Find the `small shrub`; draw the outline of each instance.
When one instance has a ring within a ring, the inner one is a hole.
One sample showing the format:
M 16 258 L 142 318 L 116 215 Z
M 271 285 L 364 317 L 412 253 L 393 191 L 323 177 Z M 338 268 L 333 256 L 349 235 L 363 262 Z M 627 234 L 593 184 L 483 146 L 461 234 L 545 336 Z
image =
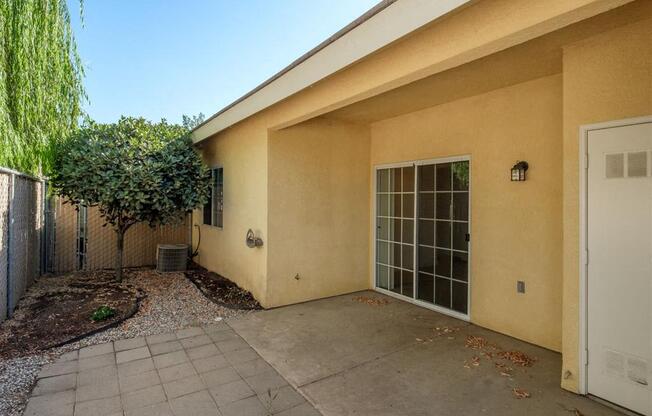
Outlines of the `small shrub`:
M 102 306 L 95 310 L 92 315 L 91 319 L 96 322 L 105 320 L 109 318 L 114 316 L 117 312 L 115 310 L 107 306 Z

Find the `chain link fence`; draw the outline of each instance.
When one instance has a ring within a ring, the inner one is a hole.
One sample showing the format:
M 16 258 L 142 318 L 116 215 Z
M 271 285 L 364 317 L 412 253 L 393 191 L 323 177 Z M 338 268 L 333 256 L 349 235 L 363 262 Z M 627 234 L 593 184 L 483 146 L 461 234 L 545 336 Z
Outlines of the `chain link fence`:
M 0 167 L 0 322 L 11 317 L 18 302 L 27 289 L 41 273 L 62 273 L 81 270 L 113 269 L 116 252 L 116 235 L 111 227 L 106 226 L 97 208 L 76 207 L 66 203 L 60 198 L 48 197 L 47 183 L 31 176 Z M 156 244 L 190 243 L 189 227 L 190 221 L 185 217 L 179 224 L 153 227 L 143 224 L 137 224 L 127 231 L 125 238 L 124 267 L 135 267 L 156 265 Z
M 44 182 L 30 176 L 6 169 L 0 168 L 0 321 L 11 316 L 19 300 L 26 290 L 40 274 L 42 262 L 41 236 L 44 225 L 43 209 L 44 201 Z

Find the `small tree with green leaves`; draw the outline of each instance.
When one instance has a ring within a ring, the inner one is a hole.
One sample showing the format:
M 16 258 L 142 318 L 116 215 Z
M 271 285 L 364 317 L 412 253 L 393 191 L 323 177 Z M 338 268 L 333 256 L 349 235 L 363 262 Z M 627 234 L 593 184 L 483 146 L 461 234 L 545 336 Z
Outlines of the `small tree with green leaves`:
M 126 231 L 136 223 L 145 222 L 152 226 L 180 221 L 185 213 L 204 204 L 208 197 L 210 178 L 209 172 L 192 146 L 187 129 L 181 126 L 169 124 L 163 120 L 159 123 L 152 123 L 140 118 L 123 118 L 114 124 L 102 124 L 88 122 L 68 139 L 60 144 L 55 153 L 52 186 L 59 195 L 72 203 L 98 207 L 100 214 L 115 231 L 117 236 L 117 253 L 115 261 L 116 279 L 121 282 L 124 239 Z

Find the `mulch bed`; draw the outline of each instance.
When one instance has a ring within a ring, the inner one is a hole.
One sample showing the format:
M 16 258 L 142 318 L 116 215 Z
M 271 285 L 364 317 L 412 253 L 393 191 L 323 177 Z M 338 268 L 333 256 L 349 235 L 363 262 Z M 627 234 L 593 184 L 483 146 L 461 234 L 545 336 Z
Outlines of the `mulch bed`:
M 16 310 L 13 318 L 6 321 L 0 327 L 0 358 L 5 358 L 23 356 L 74 341 L 116 325 L 133 315 L 137 311 L 141 295 L 138 289 L 128 284 L 115 282 L 113 271 L 99 271 L 84 273 L 74 273 L 64 276 L 42 276 L 20 303 L 20 308 Z M 96 322 L 91 319 L 93 312 L 105 304 L 116 311 L 115 315 L 103 321 Z
M 215 303 L 222 306 L 233 309 L 250 310 L 261 309 L 261 306 L 251 293 L 241 288 L 231 281 L 194 263 L 193 263 L 185 273 L 186 277 L 209 299 Z

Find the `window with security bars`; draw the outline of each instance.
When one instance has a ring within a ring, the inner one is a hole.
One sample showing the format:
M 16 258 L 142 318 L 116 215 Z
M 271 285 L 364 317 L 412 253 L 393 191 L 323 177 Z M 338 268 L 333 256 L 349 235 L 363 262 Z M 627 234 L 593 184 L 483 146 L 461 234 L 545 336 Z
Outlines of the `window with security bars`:
M 211 188 L 208 202 L 204 205 L 203 214 L 203 223 L 207 225 L 215 226 L 223 229 L 223 216 L 224 194 L 223 190 L 224 184 L 224 174 L 222 166 L 220 167 L 211 169 Z

